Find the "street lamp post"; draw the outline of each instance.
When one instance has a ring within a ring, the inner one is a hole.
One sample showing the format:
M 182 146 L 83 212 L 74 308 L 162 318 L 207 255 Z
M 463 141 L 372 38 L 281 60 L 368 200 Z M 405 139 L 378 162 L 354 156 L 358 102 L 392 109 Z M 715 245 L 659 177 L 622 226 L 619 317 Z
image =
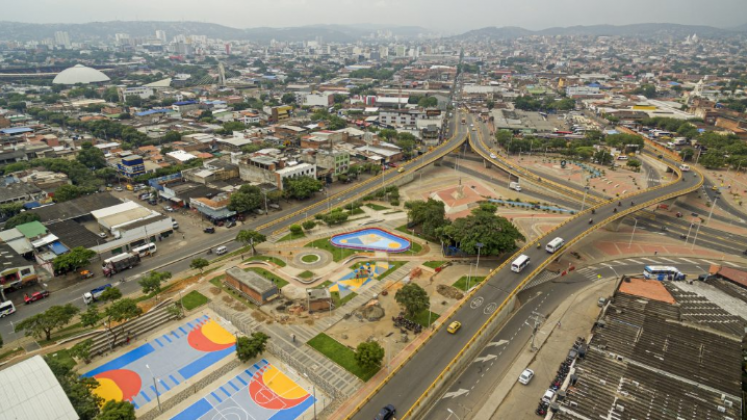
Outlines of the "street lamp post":
M 160 393 L 159 394 L 156 378 L 148 364 L 146 364 L 146 368 L 148 369 L 151 374 L 153 381 L 155 391 L 157 400 L 158 408 L 159 412 L 161 412 Z
M 476 266 L 476 270 L 475 271 L 479 270 L 480 255 L 481 249 L 484 245 L 483 243 L 479 243 L 479 242 L 474 245 L 476 246 L 478 250 Z
M 585 201 L 587 197 L 587 195 L 589 191 L 589 185 L 585 186 L 585 190 L 581 206 L 580 212 L 582 212 L 584 210 L 585 206 Z
M 637 226 L 637 218 L 634 218 L 635 223 L 634 226 L 633 230 L 629 243 L 628 247 L 629 249 L 632 245 L 632 242 L 634 238 L 635 233 Z
M 719 198 L 720 197 L 716 196 L 712 204 L 709 214 L 706 224 L 709 224 L 710 226 L 710 222 L 712 215 L 713 211 L 716 205 L 716 203 Z
M 694 224 L 695 219 L 694 217 L 692 221 L 691 219 L 691 223 L 690 226 L 688 230 L 687 236 L 686 236 L 685 240 L 686 244 L 689 239 L 689 236 L 691 232 L 692 228 Z
M 694 249 L 695 243 L 696 243 L 700 228 L 702 224 L 703 223 L 698 223 L 698 228 L 697 226 L 696 232 L 691 248 L 691 250 Z

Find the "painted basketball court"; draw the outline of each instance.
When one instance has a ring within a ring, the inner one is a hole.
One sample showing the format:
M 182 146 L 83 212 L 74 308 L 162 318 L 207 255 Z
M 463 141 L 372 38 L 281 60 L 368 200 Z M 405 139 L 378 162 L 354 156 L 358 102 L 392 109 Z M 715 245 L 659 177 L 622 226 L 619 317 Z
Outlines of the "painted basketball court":
M 263 359 L 211 391 L 202 398 L 170 419 L 173 420 L 296 420 L 314 404 L 314 397 L 306 390 L 268 361 Z

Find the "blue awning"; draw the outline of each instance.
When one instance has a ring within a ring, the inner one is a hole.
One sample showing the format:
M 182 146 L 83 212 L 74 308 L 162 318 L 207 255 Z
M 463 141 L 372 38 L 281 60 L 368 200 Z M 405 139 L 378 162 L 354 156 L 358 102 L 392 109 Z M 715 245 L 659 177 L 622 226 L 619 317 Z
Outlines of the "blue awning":
M 22 206 L 26 209 L 31 209 L 36 208 L 41 206 L 39 202 L 35 201 L 27 203 L 26 203 Z
M 55 254 L 59 256 L 66 253 L 70 250 L 69 249 L 59 242 L 55 241 L 49 245 L 50 250 Z

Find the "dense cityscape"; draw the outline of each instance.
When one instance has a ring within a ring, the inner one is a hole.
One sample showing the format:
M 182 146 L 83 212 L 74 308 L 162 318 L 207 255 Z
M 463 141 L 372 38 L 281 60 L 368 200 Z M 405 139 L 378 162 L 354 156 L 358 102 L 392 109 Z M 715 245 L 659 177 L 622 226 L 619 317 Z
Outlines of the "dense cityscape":
M 743 419 L 747 304 L 747 25 L 729 28 L 675 24 L 596 25 L 529 30 L 518 27 L 490 27 L 459 33 L 397 25 L 336 25 L 243 29 L 202 22 L 119 21 L 81 24 L 0 23 L 0 390 L 0 419 L 178 419 L 439 419 Z

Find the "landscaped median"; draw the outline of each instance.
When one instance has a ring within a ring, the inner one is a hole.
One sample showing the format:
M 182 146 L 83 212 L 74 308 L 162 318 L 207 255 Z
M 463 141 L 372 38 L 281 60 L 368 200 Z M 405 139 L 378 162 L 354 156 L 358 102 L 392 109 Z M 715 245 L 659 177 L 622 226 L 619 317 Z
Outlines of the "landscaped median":
M 468 291 L 468 286 L 471 288 L 483 281 L 485 277 L 474 276 L 468 277 L 470 276 L 463 276 L 452 285 L 452 286 L 463 291 Z
M 182 297 L 181 302 L 183 306 L 186 311 L 190 311 L 194 309 L 207 303 L 209 300 L 206 296 L 195 290 L 194 290 L 187 294 Z
M 286 265 L 285 261 L 282 260 L 278 258 L 270 256 L 255 256 L 242 261 L 245 263 L 255 261 L 264 261 L 273 263 L 278 266 L 281 267 L 285 267 Z
M 355 352 L 349 348 L 323 333 L 321 333 L 310 340 L 307 344 L 362 380 L 367 381 L 379 371 L 380 367 L 374 369 L 366 370 L 360 367 L 355 360 Z

